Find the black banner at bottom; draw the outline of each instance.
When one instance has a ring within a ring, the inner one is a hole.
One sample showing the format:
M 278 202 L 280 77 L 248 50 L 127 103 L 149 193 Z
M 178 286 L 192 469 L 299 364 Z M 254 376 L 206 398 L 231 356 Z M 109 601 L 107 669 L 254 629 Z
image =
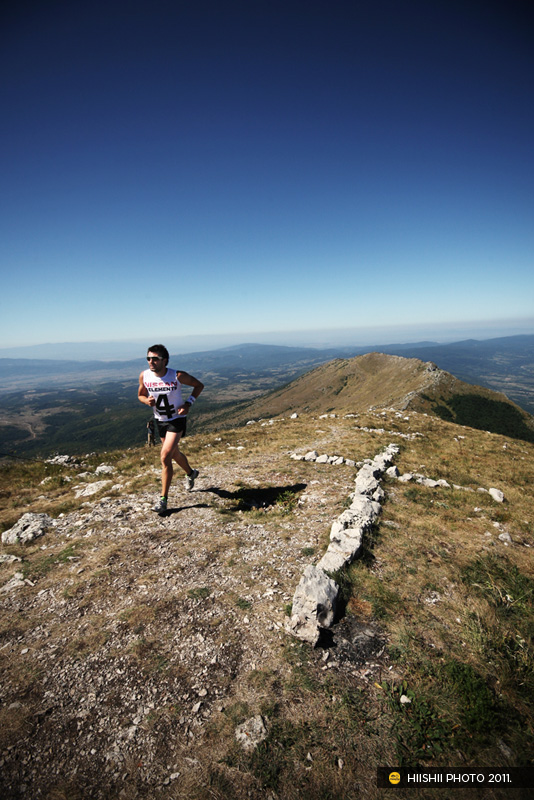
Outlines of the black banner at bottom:
M 495 769 L 471 767 L 467 768 L 444 767 L 426 768 L 386 767 L 377 767 L 377 788 L 427 788 L 487 786 L 512 789 L 527 788 L 534 788 L 534 767 L 517 767 L 506 769 Z

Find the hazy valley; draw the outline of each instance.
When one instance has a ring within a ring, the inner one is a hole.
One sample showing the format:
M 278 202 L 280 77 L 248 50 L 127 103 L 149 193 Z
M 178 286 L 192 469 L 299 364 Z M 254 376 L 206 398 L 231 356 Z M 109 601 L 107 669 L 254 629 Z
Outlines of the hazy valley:
M 86 362 L 0 359 L 0 452 L 24 456 L 45 455 L 55 452 L 71 453 L 142 445 L 146 435 L 147 412 L 136 400 L 138 374 L 145 367 L 144 359 L 125 362 Z M 218 350 L 173 357 L 172 364 L 185 369 L 205 381 L 206 389 L 191 418 L 190 429 L 200 431 L 219 425 L 233 425 L 256 413 L 255 407 L 240 406 L 281 387 L 315 367 L 338 358 L 346 360 L 363 354 L 374 348 L 339 348 L 327 350 L 259 345 L 242 345 Z M 472 340 L 446 345 L 423 343 L 382 347 L 381 352 L 436 363 L 438 367 L 466 382 L 503 392 L 527 411 L 534 412 L 534 336 L 515 336 L 479 342 Z M 270 416 L 271 395 L 261 406 L 261 415 Z M 381 395 L 376 402 L 387 402 Z

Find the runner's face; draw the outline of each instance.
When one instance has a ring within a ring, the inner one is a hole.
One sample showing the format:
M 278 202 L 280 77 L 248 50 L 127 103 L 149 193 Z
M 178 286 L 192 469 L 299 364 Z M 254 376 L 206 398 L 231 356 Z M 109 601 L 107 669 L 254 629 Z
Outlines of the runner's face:
M 150 351 L 149 351 L 147 356 L 147 360 L 149 365 L 149 369 L 158 375 L 163 375 L 166 371 L 165 359 Z

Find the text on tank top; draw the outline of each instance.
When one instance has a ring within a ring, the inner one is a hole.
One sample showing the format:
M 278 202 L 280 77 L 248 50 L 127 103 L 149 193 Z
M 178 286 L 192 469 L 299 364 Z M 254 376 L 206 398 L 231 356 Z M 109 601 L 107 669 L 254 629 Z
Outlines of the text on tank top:
M 149 369 L 143 372 L 143 382 L 150 396 L 155 397 L 156 403 L 153 407 L 154 417 L 160 421 L 167 421 L 186 415 L 177 413 L 177 409 L 183 405 L 181 389 L 181 385 L 177 378 L 176 370 L 168 369 L 164 376 L 160 378 Z

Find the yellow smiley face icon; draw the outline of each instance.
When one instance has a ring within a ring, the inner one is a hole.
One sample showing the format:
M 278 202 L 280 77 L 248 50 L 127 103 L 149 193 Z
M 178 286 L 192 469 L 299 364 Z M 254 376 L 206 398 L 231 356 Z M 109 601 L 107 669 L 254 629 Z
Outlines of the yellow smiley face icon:
M 396 772 L 391 772 L 389 775 L 389 780 L 391 784 L 395 785 L 399 783 L 401 779 L 400 773 Z

